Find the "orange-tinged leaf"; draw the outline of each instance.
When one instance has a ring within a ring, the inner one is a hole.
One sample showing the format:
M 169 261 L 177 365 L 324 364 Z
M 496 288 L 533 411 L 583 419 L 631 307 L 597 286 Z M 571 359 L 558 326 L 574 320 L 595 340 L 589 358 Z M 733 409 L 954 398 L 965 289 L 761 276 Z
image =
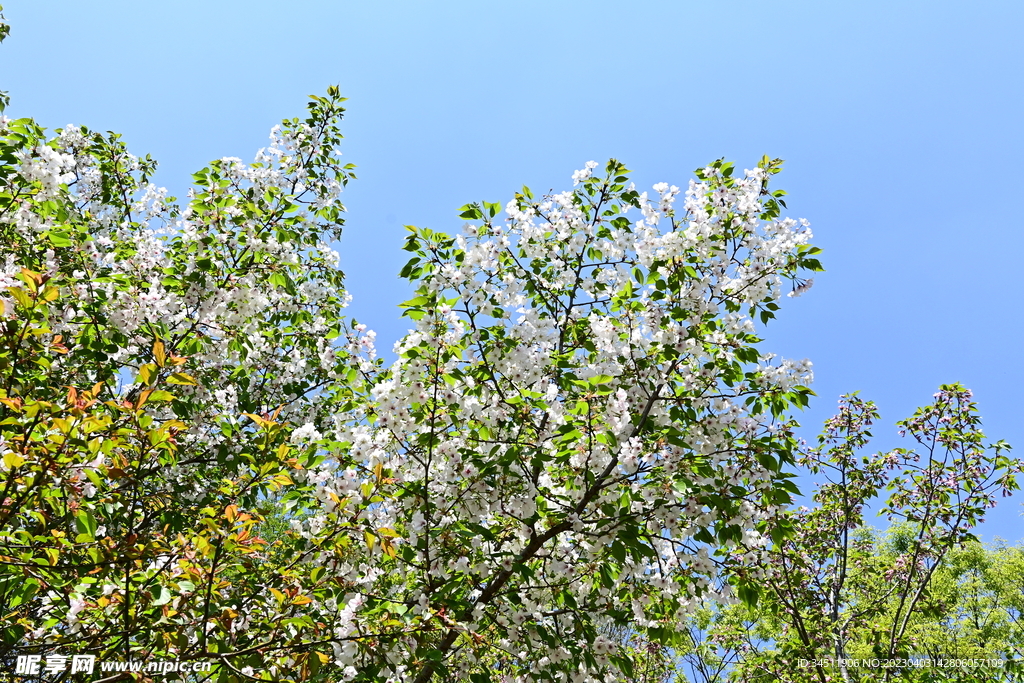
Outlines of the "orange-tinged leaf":
M 229 504 L 225 509 L 225 515 L 228 521 L 232 523 L 234 522 L 238 515 L 238 507 L 234 504 Z
M 312 602 L 312 598 L 304 595 L 297 595 L 291 602 L 295 605 L 303 605 L 308 604 Z
M 19 278 L 31 287 L 34 293 L 39 285 L 43 283 L 42 276 L 38 273 L 22 266 Z
M 152 389 L 145 389 L 140 395 L 134 406 L 137 409 L 141 408 L 149 399 L 154 390 Z

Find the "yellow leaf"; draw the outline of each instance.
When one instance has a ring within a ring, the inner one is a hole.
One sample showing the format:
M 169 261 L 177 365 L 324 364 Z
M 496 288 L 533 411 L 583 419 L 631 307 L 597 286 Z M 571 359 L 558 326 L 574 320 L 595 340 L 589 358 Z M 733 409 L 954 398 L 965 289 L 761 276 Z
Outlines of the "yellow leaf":
M 8 289 L 18 303 L 23 307 L 28 308 L 32 306 L 32 300 L 28 293 L 22 287 L 9 287 Z
M 10 451 L 3 456 L 3 463 L 7 471 L 21 466 L 25 461 L 24 457 L 12 451 Z
M 168 378 L 167 383 L 184 385 L 197 386 L 198 382 L 191 376 L 185 373 L 177 372 L 179 373 L 174 373 Z
M 210 544 L 205 537 L 201 536 L 196 536 L 194 543 L 199 552 L 206 556 L 211 548 Z
M 263 427 L 270 423 L 269 421 L 262 417 L 256 414 L 250 413 L 243 413 L 244 416 L 248 417 L 256 423 L 258 427 Z
M 148 440 L 152 446 L 156 446 L 168 440 L 168 435 L 166 431 L 161 429 L 148 432 Z
M 152 352 L 158 366 L 163 368 L 165 365 L 166 358 L 164 345 L 162 341 L 158 339 L 153 344 Z
M 286 601 L 286 596 L 280 591 L 272 587 L 271 586 L 270 590 L 280 604 Z
M 308 604 L 312 602 L 312 598 L 304 595 L 298 595 L 292 600 L 292 604 L 297 605 L 303 605 Z
M 232 504 L 225 507 L 225 515 L 228 521 L 232 523 L 234 522 L 238 515 L 238 509 L 237 505 Z
M 157 368 L 155 364 L 145 364 L 139 368 L 138 382 L 146 385 L 151 384 L 157 375 Z
M 376 537 L 368 531 L 364 531 L 364 538 L 368 548 L 371 552 L 375 545 L 376 541 Z
M 36 292 L 38 287 L 42 282 L 42 278 L 40 274 L 27 268 L 23 267 L 20 273 L 19 278 L 28 284 L 32 292 Z

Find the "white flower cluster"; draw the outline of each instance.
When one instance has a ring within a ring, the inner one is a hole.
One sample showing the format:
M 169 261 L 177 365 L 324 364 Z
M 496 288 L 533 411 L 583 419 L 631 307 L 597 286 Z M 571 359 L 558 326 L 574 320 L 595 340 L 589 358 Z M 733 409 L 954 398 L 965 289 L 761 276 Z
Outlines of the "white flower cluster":
M 784 359 L 777 365 L 769 365 L 770 361 L 774 358 L 775 354 L 768 354 L 763 357 L 763 364 L 758 367 L 764 381 L 776 386 L 783 391 L 789 391 L 794 387 L 800 385 L 810 385 L 813 381 L 812 363 L 807 359 L 796 361 Z
M 20 165 L 20 173 L 28 183 L 40 182 L 43 197 L 50 197 L 56 194 L 61 185 L 72 182 L 75 178 L 76 158 L 71 154 L 63 153 L 47 145 L 39 144 L 28 153 L 22 152 L 15 153 Z

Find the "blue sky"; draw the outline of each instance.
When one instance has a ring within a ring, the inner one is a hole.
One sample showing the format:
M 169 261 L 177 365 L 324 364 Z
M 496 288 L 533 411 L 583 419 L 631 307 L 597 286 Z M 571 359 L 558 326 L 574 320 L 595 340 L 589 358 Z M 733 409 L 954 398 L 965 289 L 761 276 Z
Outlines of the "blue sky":
M 303 113 L 306 97 L 336 83 L 349 99 L 344 154 L 360 176 L 347 190 L 348 226 L 340 248 L 357 318 L 375 328 L 384 347 L 407 329 L 395 307 L 408 293 L 396 276 L 407 255 L 400 250 L 406 223 L 452 231 L 460 226 L 454 209 L 472 200 L 507 201 L 523 183 L 538 191 L 567 189 L 572 172 L 589 160 L 621 159 L 643 188 L 662 180 L 683 186 L 695 168 L 724 155 L 743 169 L 765 154 L 787 159 L 776 185 L 789 191 L 790 215 L 810 219 L 826 270 L 804 298 L 786 300 L 778 322 L 769 327 L 762 349 L 815 362 L 817 401 L 800 417 L 812 436 L 841 393 L 856 390 L 879 404 L 884 422 L 875 429 L 877 448 L 896 446 L 894 421 L 908 416 L 944 382 L 960 381 L 975 391 L 989 437 L 1006 439 L 1024 453 L 1024 368 L 1019 360 L 1022 229 L 1014 208 L 1022 193 L 1015 175 L 1024 155 L 1024 40 L 1024 5 L 1018 1 L 704 2 L 417 2 L 180 0 L 176 2 L 7 0 L 5 12 L 13 32 L 0 50 L 0 87 L 11 94 L 10 116 L 32 116 L 50 128 L 75 123 L 121 132 L 135 154 L 151 153 L 162 164 L 156 182 L 183 197 L 191 173 L 222 155 L 251 159 L 277 120 Z M 1019 494 L 992 511 L 981 536 L 1024 537 Z

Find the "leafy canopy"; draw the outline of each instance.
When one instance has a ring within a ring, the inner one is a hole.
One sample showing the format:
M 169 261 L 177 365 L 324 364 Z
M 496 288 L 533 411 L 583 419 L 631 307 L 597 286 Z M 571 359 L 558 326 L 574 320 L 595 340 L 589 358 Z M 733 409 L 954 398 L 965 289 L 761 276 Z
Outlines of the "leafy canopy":
M 806 223 L 781 217 L 783 192 L 768 187 L 782 162 L 767 158 L 743 174 L 721 159 L 700 170 L 685 190 L 662 183 L 651 194 L 635 188 L 621 162 L 587 163 L 567 192 L 537 198 L 525 187 L 505 205 L 486 202 L 462 206 L 459 236 L 413 227 L 404 247 L 412 256 L 402 273 L 418 290 L 402 307 L 416 328 L 398 343 L 393 364 L 376 358 L 374 333 L 343 315 L 348 298 L 332 247 L 344 222 L 340 192 L 354 175 L 338 154 L 343 99 L 334 87 L 310 100 L 305 117 L 283 121 L 251 164 L 224 158 L 200 171 L 184 205 L 149 183 L 156 162 L 131 155 L 119 137 L 70 125 L 50 136 L 31 119 L 0 120 L 0 486 L 0 597 L 4 617 L 0 657 L 51 652 L 214 661 L 217 680 L 601 680 L 613 670 L 632 675 L 636 653 L 607 636 L 625 625 L 668 647 L 680 641 L 684 616 L 710 602 L 753 601 L 786 528 L 773 523 L 796 490 L 787 471 L 798 455 L 788 410 L 807 405 L 811 366 L 760 352 L 754 322 L 773 319 L 787 281 L 796 295 L 810 286 L 803 274 L 820 269 Z

